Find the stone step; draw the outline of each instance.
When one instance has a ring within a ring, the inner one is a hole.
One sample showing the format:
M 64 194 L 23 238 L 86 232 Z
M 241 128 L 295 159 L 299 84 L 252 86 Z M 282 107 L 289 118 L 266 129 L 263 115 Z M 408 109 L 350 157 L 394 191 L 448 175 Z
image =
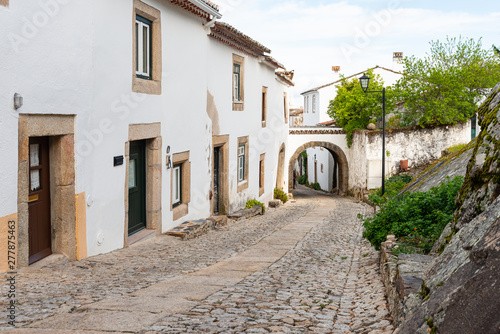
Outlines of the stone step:
M 182 238 L 182 240 L 187 240 L 195 238 L 201 235 L 205 234 L 210 230 L 215 229 L 219 227 L 227 225 L 227 216 L 213 216 L 207 219 L 187 221 L 165 233 L 171 236 Z

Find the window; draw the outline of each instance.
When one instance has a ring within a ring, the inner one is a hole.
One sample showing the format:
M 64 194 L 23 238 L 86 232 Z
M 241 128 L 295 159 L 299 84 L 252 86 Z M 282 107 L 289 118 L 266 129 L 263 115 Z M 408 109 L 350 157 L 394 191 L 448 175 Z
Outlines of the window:
M 238 164 L 237 169 L 237 181 L 238 179 L 237 191 L 240 192 L 248 188 L 249 182 L 248 183 L 249 163 L 248 155 L 249 153 L 249 140 L 247 135 L 246 137 L 242 137 L 238 138 L 238 142 L 237 161 Z
M 240 182 L 245 180 L 245 145 L 243 144 L 244 145 L 239 145 L 238 150 L 238 181 Z
M 140 16 L 136 15 L 135 33 L 136 35 L 136 75 L 141 78 L 146 79 L 151 79 L 151 39 L 152 35 L 151 31 L 152 23 L 151 21 Z
M 238 64 L 233 64 L 233 90 L 234 88 L 233 95 L 233 101 L 240 101 L 240 86 L 241 80 L 240 82 L 241 76 L 240 77 L 241 71 L 241 66 Z
M 312 113 L 315 113 L 316 111 L 316 95 L 313 95 L 312 98 Z
M 262 90 L 262 108 L 261 112 L 262 114 L 261 118 L 262 123 L 262 127 L 265 127 L 266 125 L 267 111 L 267 92 L 268 88 L 267 87 L 263 87 Z
M 240 56 L 233 54 L 232 71 L 232 91 L 233 111 L 244 111 L 244 58 Z
M 309 109 L 309 96 L 307 96 L 303 99 L 305 100 L 304 105 L 305 103 L 304 112 L 307 113 L 308 113 Z
M 161 35 L 161 15 L 160 11 L 138 0 L 133 0 L 134 4 L 133 37 L 132 59 L 133 67 L 132 91 L 138 93 L 157 95 L 162 94 L 161 85 L 162 70 Z
M 265 154 L 261 154 L 260 156 L 259 167 L 259 196 L 262 196 L 264 193 L 265 188 L 264 184 L 265 184 L 264 180 L 265 174 L 265 164 L 264 166 L 265 160 Z
M 172 204 L 174 208 L 178 206 L 182 203 L 182 175 L 181 177 L 182 171 L 182 166 L 183 165 L 179 164 L 173 167 L 173 181 L 172 179 L 173 185 Z
M 177 153 L 172 155 L 172 162 L 173 166 L 171 170 L 171 211 L 173 211 L 173 220 L 175 221 L 188 214 L 188 205 L 190 201 L 190 182 L 191 164 L 189 161 L 190 151 L 185 151 L 187 152 Z

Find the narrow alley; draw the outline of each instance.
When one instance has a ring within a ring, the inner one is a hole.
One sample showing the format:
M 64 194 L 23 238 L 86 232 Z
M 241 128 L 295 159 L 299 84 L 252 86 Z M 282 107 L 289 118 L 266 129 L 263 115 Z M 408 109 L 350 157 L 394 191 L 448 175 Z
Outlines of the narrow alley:
M 21 269 L 16 276 L 19 301 L 17 329 L 13 330 L 2 322 L 0 327 L 15 333 L 199 333 L 391 333 L 392 329 L 384 295 L 384 289 L 378 273 L 378 254 L 361 236 L 363 227 L 356 217 L 358 213 L 369 214 L 371 208 L 350 198 L 331 196 L 300 187 L 296 192 L 296 201 L 276 209 L 267 209 L 265 215 L 230 223 L 225 227 L 189 241 L 163 236 L 143 242 L 128 248 L 74 262 L 39 268 L 29 267 Z

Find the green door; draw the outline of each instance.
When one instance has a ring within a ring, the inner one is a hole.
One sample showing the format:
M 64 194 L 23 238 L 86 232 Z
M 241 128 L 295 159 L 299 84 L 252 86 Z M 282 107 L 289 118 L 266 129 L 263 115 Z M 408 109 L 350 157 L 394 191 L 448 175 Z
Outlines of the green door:
M 129 178 L 128 182 L 129 186 L 128 234 L 131 235 L 141 230 L 146 228 L 146 181 L 145 148 L 145 141 L 134 141 L 130 143 L 129 164 Z

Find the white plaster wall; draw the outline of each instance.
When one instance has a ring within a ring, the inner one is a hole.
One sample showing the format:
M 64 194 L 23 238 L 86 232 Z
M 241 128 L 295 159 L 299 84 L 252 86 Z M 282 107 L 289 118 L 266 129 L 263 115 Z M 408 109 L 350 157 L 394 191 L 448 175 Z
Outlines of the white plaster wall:
M 319 93 L 317 92 L 311 92 L 303 95 L 304 101 L 303 125 L 304 126 L 313 126 L 317 125 L 320 121 L 319 100 Z M 313 96 L 316 96 L 316 105 L 315 112 L 313 112 L 312 106 Z M 308 103 L 307 101 L 307 96 L 309 99 Z M 307 104 L 307 110 L 306 107 L 306 102 Z
M 94 38 L 93 69 L 95 76 L 93 87 L 92 114 L 79 118 L 77 137 L 77 150 L 87 140 L 93 144 L 91 154 L 78 160 L 84 167 L 79 170 L 77 179 L 79 192 L 85 191 L 94 201 L 87 211 L 87 239 L 89 255 L 106 252 L 123 247 L 125 210 L 124 206 L 126 166 L 113 167 L 112 156 L 125 155 L 125 144 L 128 140 L 129 125 L 161 122 L 162 150 L 162 232 L 166 231 L 186 220 L 204 218 L 211 214 L 208 198 L 210 187 L 210 146 L 211 140 L 206 113 L 207 59 L 207 37 L 199 18 L 167 2 L 156 0 L 143 1 L 161 11 L 162 63 L 162 95 L 137 94 L 132 92 L 132 36 L 133 32 L 132 1 L 113 0 L 109 1 L 94 1 Z M 171 148 L 170 154 L 190 151 L 191 173 L 191 198 L 188 215 L 174 222 L 170 204 L 171 171 L 165 167 L 166 146 Z M 101 130 L 101 140 L 90 141 L 86 132 L 96 133 Z M 101 124 L 109 121 L 113 124 L 108 131 L 102 131 Z M 104 235 L 104 242 L 100 246 L 95 242 L 99 234 Z M 113 17 L 113 25 L 108 23 Z
M 10 1 L 9 9 L 0 5 L 0 22 L 2 34 L 0 41 L 0 127 L 0 183 L 2 187 L 0 194 L 0 217 L 17 212 L 18 131 L 18 115 L 22 113 L 27 114 L 72 114 L 85 115 L 91 111 L 92 91 L 92 2 L 55 0 L 42 2 L 34 1 Z M 13 107 L 13 96 L 16 91 L 24 97 L 24 106 L 16 111 Z
M 220 135 L 230 135 L 229 155 L 230 212 L 236 211 L 244 207 L 248 199 L 255 198 L 266 204 L 273 198 L 277 175 L 279 150 L 283 142 L 287 153 L 289 149 L 287 145 L 288 127 L 284 120 L 284 92 L 288 89 L 276 80 L 274 69 L 263 63 L 259 62 L 259 59 L 241 52 L 210 38 L 209 43 L 209 61 L 208 90 L 214 98 L 219 117 Z M 245 58 L 244 62 L 244 111 L 232 111 L 232 57 L 233 53 Z M 237 168 L 237 148 L 238 138 L 249 136 L 249 163 L 248 188 L 238 193 Z M 261 153 L 265 153 L 265 186 L 263 195 L 259 197 L 259 162 Z M 266 127 L 262 127 L 261 118 L 262 86 L 268 87 L 267 99 L 267 118 Z M 288 188 L 288 164 L 284 168 L 284 189 Z
M 386 132 L 386 151 L 390 152 L 388 157 L 386 153 L 386 177 L 398 171 L 400 167 L 400 160 L 409 160 L 409 168 L 428 163 L 440 158 L 443 150 L 454 145 L 468 143 L 470 140 L 470 122 L 453 126 L 447 126 L 425 129 L 415 129 L 408 131 L 398 131 Z M 355 131 L 353 139 L 353 145 L 351 151 L 351 161 L 356 162 L 351 164 L 350 173 L 350 188 L 372 189 L 380 186 L 381 182 L 382 140 L 382 135 L 381 131 L 373 132 L 366 130 Z
M 314 162 L 317 161 L 317 181 L 320 185 L 322 190 L 331 191 L 332 187 L 333 178 L 334 160 L 331 153 L 328 150 L 321 147 L 314 147 L 306 150 L 308 157 L 308 183 L 314 183 L 315 181 Z M 321 169 L 321 165 L 323 165 L 323 172 Z

